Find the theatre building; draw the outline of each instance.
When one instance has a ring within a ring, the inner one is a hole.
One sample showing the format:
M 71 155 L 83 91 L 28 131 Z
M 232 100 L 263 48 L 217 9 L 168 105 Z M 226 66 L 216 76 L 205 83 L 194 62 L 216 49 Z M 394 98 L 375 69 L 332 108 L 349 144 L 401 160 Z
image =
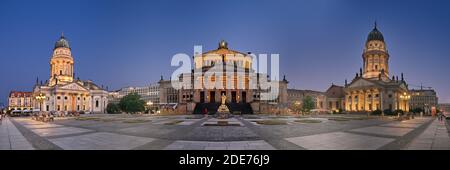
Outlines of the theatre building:
M 239 113 L 248 114 L 255 113 L 274 112 L 287 107 L 287 81 L 284 77 L 282 81 L 271 81 L 267 74 L 256 73 L 253 67 L 253 57 L 248 53 L 244 53 L 229 49 L 227 42 L 221 41 L 217 49 L 200 54 L 195 54 L 194 59 L 194 67 L 191 73 L 185 73 L 181 75 L 179 81 L 184 83 L 184 87 L 179 92 L 179 104 L 178 108 L 183 111 L 197 113 L 203 113 L 205 109 L 210 113 L 215 113 L 220 105 L 222 96 L 226 96 L 226 104 L 232 113 Z M 269 92 L 261 88 L 271 84 L 272 85 L 277 84 L 279 88 L 276 93 L 272 93 L 272 97 L 268 100 L 263 99 L 261 93 Z M 187 84 L 182 80 L 187 78 L 192 80 Z M 215 67 L 220 65 L 224 67 Z M 254 87 L 251 82 L 255 83 Z

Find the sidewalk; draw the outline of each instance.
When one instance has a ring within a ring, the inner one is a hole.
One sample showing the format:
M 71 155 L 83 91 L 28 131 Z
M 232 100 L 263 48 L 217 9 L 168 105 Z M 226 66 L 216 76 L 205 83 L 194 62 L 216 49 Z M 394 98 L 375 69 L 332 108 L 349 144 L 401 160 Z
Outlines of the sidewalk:
M 445 120 L 441 122 L 440 122 L 436 119 L 435 119 L 424 132 L 414 139 L 412 141 L 407 147 L 406 149 L 409 150 L 450 150 L 450 140 L 449 133 L 447 129 L 445 124 Z
M 33 146 L 30 144 L 9 119 L 10 118 L 5 118 L 0 125 L 0 150 L 34 150 Z

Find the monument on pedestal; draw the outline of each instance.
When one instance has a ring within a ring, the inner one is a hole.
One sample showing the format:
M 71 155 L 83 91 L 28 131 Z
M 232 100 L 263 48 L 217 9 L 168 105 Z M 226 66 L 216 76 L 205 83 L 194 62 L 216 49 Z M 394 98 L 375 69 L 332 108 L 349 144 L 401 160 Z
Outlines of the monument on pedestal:
M 219 107 L 217 112 L 219 120 L 220 119 L 226 119 L 232 116 L 231 115 L 231 114 L 228 108 L 225 103 L 226 102 L 226 98 L 228 98 L 223 94 L 222 93 L 221 100 L 221 105 Z

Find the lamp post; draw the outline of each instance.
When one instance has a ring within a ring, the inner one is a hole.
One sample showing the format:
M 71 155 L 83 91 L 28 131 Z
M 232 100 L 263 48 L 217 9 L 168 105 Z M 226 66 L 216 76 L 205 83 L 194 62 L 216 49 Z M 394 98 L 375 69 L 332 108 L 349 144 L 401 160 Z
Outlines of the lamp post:
M 148 108 L 150 114 L 150 109 L 153 104 L 153 102 L 151 101 L 149 101 L 146 103 Z
M 299 101 L 295 101 L 295 103 L 294 103 L 297 113 L 298 114 L 299 114 L 300 106 L 301 103 Z
M 46 97 L 43 93 L 38 94 L 40 95 L 35 96 L 35 98 L 39 103 L 39 109 L 41 113 L 42 110 L 42 105 L 43 101 L 47 98 Z
M 406 113 L 407 109 L 407 101 L 412 97 L 409 95 L 405 92 L 405 93 L 402 94 L 404 95 L 400 95 L 400 99 L 404 102 L 404 108 L 403 108 Z

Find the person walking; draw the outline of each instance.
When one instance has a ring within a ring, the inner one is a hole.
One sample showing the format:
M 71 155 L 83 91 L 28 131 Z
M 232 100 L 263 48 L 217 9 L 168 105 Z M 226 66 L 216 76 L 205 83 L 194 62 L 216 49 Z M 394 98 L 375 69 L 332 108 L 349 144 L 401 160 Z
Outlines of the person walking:
M 442 120 L 442 113 L 438 112 L 440 113 L 437 113 L 438 121 L 441 122 Z

